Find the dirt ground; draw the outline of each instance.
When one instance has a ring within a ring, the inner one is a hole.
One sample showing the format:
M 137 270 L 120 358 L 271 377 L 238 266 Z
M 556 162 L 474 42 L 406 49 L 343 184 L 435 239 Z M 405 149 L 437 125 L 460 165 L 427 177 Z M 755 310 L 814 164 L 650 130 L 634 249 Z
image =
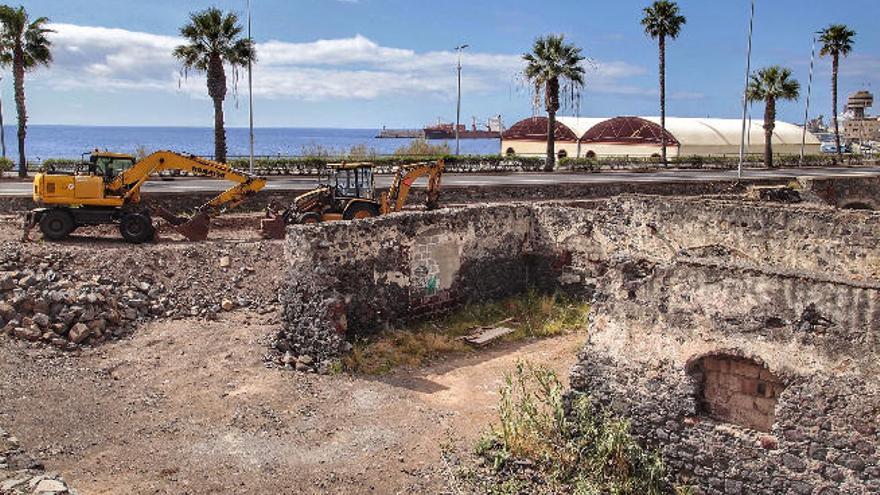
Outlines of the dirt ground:
M 17 436 L 29 453 L 44 462 L 48 471 L 59 471 L 81 494 L 130 493 L 182 494 L 223 493 L 441 493 L 447 490 L 440 456 L 442 443 L 467 451 L 492 420 L 502 375 L 520 359 L 547 364 L 564 374 L 574 362 L 581 335 L 508 345 L 450 359 L 420 370 L 400 370 L 384 377 L 319 376 L 266 367 L 262 355 L 266 349 L 262 339 L 273 329 L 241 311 L 214 322 L 180 320 L 147 324 L 130 338 L 71 355 L 33 347 L 11 339 L 0 339 L 0 424 Z

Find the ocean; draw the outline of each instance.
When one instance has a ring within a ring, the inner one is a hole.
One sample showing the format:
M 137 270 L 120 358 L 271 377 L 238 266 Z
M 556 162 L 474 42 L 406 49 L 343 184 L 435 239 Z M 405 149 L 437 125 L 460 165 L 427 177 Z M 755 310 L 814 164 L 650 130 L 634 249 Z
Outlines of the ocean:
M 148 151 L 169 150 L 207 156 L 213 155 L 213 129 L 188 127 L 119 127 L 97 126 L 30 125 L 26 145 L 28 161 L 39 162 L 49 158 L 80 158 L 82 154 L 96 148 L 125 153 L 135 153 L 140 147 Z M 272 156 L 303 155 L 317 148 L 339 151 L 347 151 L 353 146 L 363 145 L 381 155 L 392 155 L 396 149 L 409 143 L 409 139 L 376 139 L 379 129 L 284 128 L 255 128 L 255 156 Z M 230 157 L 248 155 L 248 128 L 227 128 L 228 153 Z M 500 152 L 499 140 L 488 139 L 460 140 L 462 154 L 496 154 Z M 15 160 L 17 153 L 16 127 L 8 124 L 5 129 L 6 155 Z M 455 141 L 429 141 L 433 144 L 447 143 L 454 151 Z

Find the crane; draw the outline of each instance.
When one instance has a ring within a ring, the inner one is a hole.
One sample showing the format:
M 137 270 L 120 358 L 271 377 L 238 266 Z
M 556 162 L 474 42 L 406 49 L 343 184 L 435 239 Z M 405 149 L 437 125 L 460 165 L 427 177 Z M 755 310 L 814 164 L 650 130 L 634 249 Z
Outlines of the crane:
M 140 243 L 153 239 L 155 234 L 151 215 L 156 214 L 172 224 L 176 230 L 192 241 L 207 239 L 210 217 L 226 209 L 234 207 L 266 186 L 265 178 L 253 176 L 222 163 L 190 155 L 167 151 L 157 151 L 137 161 L 133 155 L 94 150 L 72 173 L 46 172 L 36 174 L 33 185 L 33 199 L 40 206 L 26 215 L 24 239 L 35 225 L 39 225 L 44 236 L 51 240 L 62 240 L 78 227 L 88 225 L 118 224 L 121 235 L 127 242 Z M 184 171 L 194 175 L 230 181 L 236 184 L 194 210 L 195 214 L 190 218 L 178 217 L 163 208 L 144 204 L 141 197 L 141 187 L 152 175 L 166 170 Z

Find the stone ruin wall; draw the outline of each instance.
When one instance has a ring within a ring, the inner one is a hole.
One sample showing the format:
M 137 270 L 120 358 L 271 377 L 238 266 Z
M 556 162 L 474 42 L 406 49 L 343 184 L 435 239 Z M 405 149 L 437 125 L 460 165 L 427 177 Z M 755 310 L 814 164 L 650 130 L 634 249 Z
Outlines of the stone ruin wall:
M 532 226 L 531 209 L 522 205 L 498 205 L 393 215 L 354 223 L 342 222 L 290 228 L 287 235 L 286 254 L 289 276 L 281 298 L 286 301 L 284 319 L 286 323 L 276 339 L 276 350 L 282 355 L 309 355 L 312 360 L 323 361 L 347 350 L 346 337 L 366 334 L 413 319 L 426 318 L 467 302 L 498 299 L 525 291 L 528 287 L 528 261 L 526 254 Z
M 660 448 L 667 463 L 682 481 L 690 480 L 701 488 L 698 493 L 760 493 L 849 494 L 876 493 L 880 488 L 878 453 L 880 425 L 880 363 L 880 284 L 780 273 L 720 260 L 685 260 L 658 262 L 621 258 L 609 266 L 600 284 L 590 336 L 571 375 L 572 389 L 589 394 L 598 404 L 632 420 L 633 431 L 649 446 Z
M 284 295 L 286 325 L 275 340 L 276 358 L 311 353 L 309 361 L 330 359 L 347 349 L 346 339 L 471 301 L 496 299 L 534 287 L 566 291 L 594 300 L 591 335 L 571 376 L 573 391 L 592 395 L 597 404 L 632 420 L 634 432 L 648 445 L 659 447 L 671 469 L 683 480 L 693 479 L 700 493 L 870 493 L 879 489 L 880 402 L 878 330 L 880 326 L 878 243 L 880 214 L 727 200 L 625 196 L 609 200 L 556 205 L 499 205 L 390 216 L 360 222 L 291 228 L 287 240 L 288 286 Z

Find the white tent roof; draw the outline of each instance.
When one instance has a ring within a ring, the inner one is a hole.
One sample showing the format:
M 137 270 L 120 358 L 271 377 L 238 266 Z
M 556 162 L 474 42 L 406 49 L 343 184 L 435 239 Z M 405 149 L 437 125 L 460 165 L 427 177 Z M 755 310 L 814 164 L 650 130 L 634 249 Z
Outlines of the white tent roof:
M 739 146 L 742 132 L 742 121 L 738 119 L 666 117 L 666 128 L 682 145 L 693 146 Z M 778 144 L 800 145 L 802 138 L 803 129 L 796 125 L 781 121 L 777 121 L 774 131 L 774 142 Z M 610 118 L 580 117 L 563 117 L 557 117 L 557 121 L 572 130 L 576 136 L 581 137 L 591 128 Z M 754 144 L 762 144 L 764 139 L 763 118 L 752 119 L 748 130 L 747 143 Z M 806 138 L 806 145 L 820 145 L 820 141 L 812 134 L 807 131 Z M 659 125 L 660 117 L 640 117 Z
M 742 119 L 694 118 L 687 118 L 667 117 L 666 122 L 666 128 L 680 143 L 690 145 L 723 146 L 739 146 L 742 132 Z M 803 130 L 800 126 L 777 120 L 773 134 L 775 143 L 797 145 L 801 143 Z M 752 143 L 763 143 L 764 139 L 763 118 L 752 120 L 748 130 L 747 140 Z M 819 139 L 807 131 L 806 144 L 811 145 L 820 145 Z M 660 125 L 660 117 L 641 117 L 647 120 Z

